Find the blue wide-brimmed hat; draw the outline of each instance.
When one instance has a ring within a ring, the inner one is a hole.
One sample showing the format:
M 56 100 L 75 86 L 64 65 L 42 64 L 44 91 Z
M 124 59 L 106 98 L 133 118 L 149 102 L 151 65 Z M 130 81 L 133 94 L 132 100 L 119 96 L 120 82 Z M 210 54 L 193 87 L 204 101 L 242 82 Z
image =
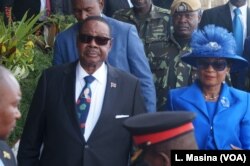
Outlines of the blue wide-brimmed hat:
M 196 60 L 199 58 L 224 58 L 228 60 L 232 63 L 231 70 L 234 71 L 248 66 L 248 64 L 247 60 L 236 54 L 236 43 L 232 34 L 230 33 L 225 29 L 221 27 L 217 27 L 214 25 L 206 25 L 203 30 L 199 30 L 194 32 L 192 35 L 192 39 L 190 44 L 191 48 L 191 51 L 183 54 L 181 58 L 183 61 L 192 66 L 196 67 Z

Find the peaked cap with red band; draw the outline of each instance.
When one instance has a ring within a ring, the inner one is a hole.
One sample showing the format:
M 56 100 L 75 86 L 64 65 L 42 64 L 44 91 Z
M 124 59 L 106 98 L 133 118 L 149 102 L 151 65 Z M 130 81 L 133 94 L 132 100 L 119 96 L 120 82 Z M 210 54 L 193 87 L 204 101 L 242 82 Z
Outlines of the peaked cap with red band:
M 169 140 L 176 137 L 188 132 L 193 131 L 193 128 L 192 121 L 195 117 L 195 114 L 191 112 L 185 111 L 176 111 L 172 112 L 163 112 L 149 113 L 137 115 L 132 117 L 128 119 L 124 122 L 124 126 L 130 131 L 133 137 L 134 143 L 135 145 L 142 146 L 146 146 Z

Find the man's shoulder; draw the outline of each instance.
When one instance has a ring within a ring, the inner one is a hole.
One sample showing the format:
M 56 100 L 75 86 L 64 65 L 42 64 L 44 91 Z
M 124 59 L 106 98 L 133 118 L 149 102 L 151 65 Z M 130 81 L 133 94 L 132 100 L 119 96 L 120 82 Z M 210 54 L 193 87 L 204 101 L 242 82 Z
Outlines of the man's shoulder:
M 117 77 L 121 78 L 128 81 L 138 81 L 138 78 L 133 75 L 118 68 L 108 64 L 109 71 L 108 69 L 109 74 L 110 74 Z
M 5 148 L 9 149 L 8 145 L 7 145 L 6 141 L 2 140 L 0 140 L 0 149 L 7 149 Z
M 116 18 L 118 16 L 128 16 L 133 15 L 133 11 L 132 8 L 127 8 L 125 9 L 120 9 L 114 12 L 113 17 L 114 18 Z
M 127 8 L 129 9 L 120 9 L 115 12 L 112 17 L 115 19 L 125 22 L 128 22 L 132 20 L 132 21 L 135 20 L 135 16 L 133 11 L 132 8 Z
M 76 34 L 78 31 L 78 23 L 76 23 L 74 24 L 68 28 L 63 31 L 59 33 L 58 32 L 57 38 L 63 38 L 69 36 L 75 36 L 71 34 Z
M 125 22 L 123 22 L 113 18 L 105 16 L 104 18 L 105 18 L 110 25 L 114 27 L 114 29 L 117 28 L 121 28 L 116 30 L 118 30 L 125 29 L 133 27 L 133 25 Z
M 48 68 L 44 70 L 45 74 L 46 72 L 47 74 L 53 76 L 51 77 L 55 76 L 57 77 L 68 73 L 75 72 L 76 67 L 77 63 L 77 61 L 74 62 L 66 63 L 65 64 L 55 65 Z
M 228 6 L 228 4 L 224 4 L 224 5 L 217 6 L 209 9 L 204 10 L 203 14 L 210 14 L 208 15 L 214 14 L 219 12 L 220 13 L 226 9 L 226 8 L 230 8 Z
M 154 12 L 165 15 L 170 15 L 170 10 L 166 9 L 153 5 L 152 12 Z

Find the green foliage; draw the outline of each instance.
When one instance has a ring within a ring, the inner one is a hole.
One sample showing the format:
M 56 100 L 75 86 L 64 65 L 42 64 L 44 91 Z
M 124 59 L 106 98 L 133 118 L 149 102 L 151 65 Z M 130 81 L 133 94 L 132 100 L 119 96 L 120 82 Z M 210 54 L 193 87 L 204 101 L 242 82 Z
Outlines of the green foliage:
M 25 18 L 19 23 L 13 23 L 12 31 L 10 27 L 6 28 L 5 25 L 0 22 L 0 44 L 2 40 L 1 35 L 5 33 L 12 33 L 17 34 L 16 37 L 12 37 L 16 35 L 11 35 L 4 37 L 6 42 L 2 42 L 5 44 L 0 45 L 0 49 L 3 45 L 4 47 L 5 54 L 0 54 L 0 63 L 4 63 L 7 68 L 12 69 L 12 71 L 20 81 L 21 88 L 22 92 L 22 98 L 20 106 L 20 110 L 22 115 L 21 119 L 17 121 L 16 127 L 10 136 L 8 142 L 11 146 L 19 140 L 21 136 L 26 119 L 27 114 L 29 109 L 32 98 L 37 85 L 38 80 L 43 70 L 51 66 L 52 56 L 53 50 L 48 49 L 44 50 L 44 47 L 40 47 L 46 43 L 43 36 L 37 36 L 33 35 L 34 31 L 37 29 L 37 25 L 33 30 L 29 25 L 34 23 L 33 19 L 37 19 L 38 16 L 32 19 L 27 19 L 29 23 L 24 22 Z M 59 31 L 65 30 L 74 23 L 76 22 L 73 16 L 68 16 L 56 15 L 48 18 L 47 23 L 52 23 L 59 27 Z M 17 42 L 15 46 L 16 47 L 13 52 L 10 52 L 10 48 L 8 47 L 13 41 Z M 14 70 L 16 65 L 21 65 L 25 66 L 23 70 L 23 66 L 18 69 Z M 24 29 L 27 28 L 25 31 L 26 35 L 20 33 L 20 29 Z M 8 52 L 8 56 L 9 55 L 7 60 L 3 61 Z M 26 30 L 30 28 L 30 31 Z M 40 24 L 38 27 L 42 26 Z M 24 24 L 26 25 L 19 25 Z M 18 39 L 19 40 L 13 40 Z
M 37 82 L 43 70 L 51 66 L 52 56 L 52 52 L 50 52 L 46 55 L 39 49 L 35 49 L 34 64 L 34 70 L 24 79 L 20 81 L 22 93 L 22 98 L 21 102 L 20 109 L 22 115 L 21 119 L 17 121 L 16 127 L 9 138 L 9 144 L 12 145 L 20 138 L 26 118 L 33 95 L 34 92 L 37 84 Z
M 68 28 L 73 24 L 77 22 L 77 21 L 73 15 L 67 15 L 53 14 L 55 15 L 51 15 L 48 19 L 48 22 L 55 24 L 58 26 L 58 30 L 61 31 L 62 31 Z
M 30 71 L 34 70 L 34 66 L 32 62 L 34 57 L 34 46 L 33 41 L 34 37 L 33 33 L 43 25 L 41 24 L 36 25 L 37 22 L 41 14 L 39 14 L 36 16 L 29 18 L 27 18 L 27 14 L 26 12 L 21 21 L 17 22 L 10 23 L 7 25 L 5 25 L 3 19 L 0 19 L 0 64 L 2 64 L 6 67 L 11 70 L 17 79 L 20 80 L 26 78 L 29 74 Z

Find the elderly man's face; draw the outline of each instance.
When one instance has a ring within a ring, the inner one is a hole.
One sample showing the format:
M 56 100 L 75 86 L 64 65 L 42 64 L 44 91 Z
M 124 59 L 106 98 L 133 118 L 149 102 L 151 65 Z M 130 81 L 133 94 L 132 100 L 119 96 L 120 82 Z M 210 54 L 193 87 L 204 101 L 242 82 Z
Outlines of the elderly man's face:
M 80 21 L 84 20 L 89 16 L 100 16 L 101 13 L 103 8 L 103 0 L 72 0 L 72 4 L 73 10 L 74 15 L 78 21 Z
M 108 53 L 110 51 L 111 47 L 111 41 L 109 27 L 104 23 L 100 21 L 94 20 L 90 20 L 83 25 L 80 30 L 80 33 L 78 37 L 78 43 L 79 57 L 82 67 L 86 69 L 90 67 L 92 67 L 96 69 L 100 67 L 105 60 L 107 59 Z
M 11 132 L 15 127 L 16 123 L 16 120 L 20 118 L 21 116 L 18 106 L 21 99 L 21 93 L 20 88 L 17 82 L 13 80 L 8 82 L 8 85 L 0 85 L 0 93 L 1 97 L 0 102 L 0 139 L 4 140 L 7 139 Z
M 235 6 L 240 7 L 246 4 L 246 0 L 230 0 L 231 3 Z
M 197 28 L 200 21 L 200 16 L 197 10 L 193 12 L 175 12 L 173 15 L 173 24 L 175 35 L 176 35 L 181 38 L 190 38 L 194 30 Z

